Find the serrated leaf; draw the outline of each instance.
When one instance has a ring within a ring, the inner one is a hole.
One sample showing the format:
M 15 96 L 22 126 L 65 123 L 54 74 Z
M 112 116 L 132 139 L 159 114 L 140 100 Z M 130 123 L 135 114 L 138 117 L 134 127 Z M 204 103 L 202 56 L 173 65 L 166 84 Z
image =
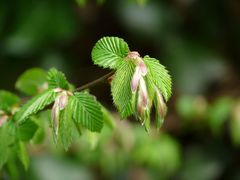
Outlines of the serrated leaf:
M 4 90 L 0 90 L 0 110 L 6 111 L 10 111 L 12 107 L 16 106 L 20 101 L 20 98 L 15 95 L 12 93 Z
M 18 150 L 17 152 L 19 159 L 23 165 L 25 170 L 27 170 L 29 166 L 29 157 L 24 143 L 20 141 L 19 140 L 18 146 Z
M 49 70 L 47 78 L 48 82 L 49 89 L 50 88 L 60 88 L 68 90 L 69 88 L 69 84 L 67 80 L 66 79 L 65 75 L 61 72 L 54 68 L 53 68 Z
M 21 141 L 28 141 L 32 139 L 36 132 L 38 128 L 38 125 L 34 122 L 31 120 L 27 120 L 29 121 L 26 121 L 23 123 L 19 125 L 18 130 L 18 137 L 19 137 Z
M 103 37 L 96 43 L 92 51 L 92 57 L 94 64 L 98 65 L 105 68 L 116 69 L 122 63 L 123 59 L 124 58 L 128 55 L 129 49 L 128 45 L 123 39 L 116 37 Z
M 71 144 L 73 140 L 74 130 L 75 126 L 74 128 L 73 111 L 73 99 L 74 98 L 70 97 L 68 103 L 68 104 L 65 108 L 61 113 L 60 116 L 59 133 L 60 139 L 63 146 L 65 150 L 69 150 L 68 149 Z
M 17 89 L 21 92 L 26 94 L 27 95 L 35 95 L 44 90 L 46 90 L 46 87 L 44 87 L 47 82 L 47 73 L 43 70 L 39 68 L 33 68 L 24 72 L 18 79 L 15 85 L 16 89 Z
M 129 116 L 133 113 L 132 104 L 132 96 L 131 85 L 130 87 L 132 77 L 134 72 L 134 64 L 130 61 L 124 61 L 117 70 L 114 76 L 111 86 L 111 90 L 113 98 L 113 101 L 119 111 L 122 118 L 125 118 Z
M 73 106 L 73 114 L 74 120 L 78 123 L 79 123 L 84 127 L 94 132 L 100 132 L 103 126 L 103 117 L 101 109 L 101 105 L 96 101 L 95 97 L 85 92 L 74 93 Z
M 22 123 L 28 118 L 32 115 L 36 114 L 38 112 L 48 105 L 52 103 L 55 99 L 56 93 L 52 90 L 48 90 L 36 96 L 29 101 L 25 104 L 23 106 L 17 114 L 15 118 L 20 123 Z
M 148 71 L 147 78 L 148 78 L 153 80 L 155 84 L 161 92 L 164 97 L 166 101 L 170 98 L 171 94 L 171 88 L 172 84 L 170 74 L 169 76 L 168 72 L 164 66 L 160 64 L 158 60 L 154 58 L 150 58 L 149 56 L 145 56 L 144 59 L 145 64 L 147 65 Z

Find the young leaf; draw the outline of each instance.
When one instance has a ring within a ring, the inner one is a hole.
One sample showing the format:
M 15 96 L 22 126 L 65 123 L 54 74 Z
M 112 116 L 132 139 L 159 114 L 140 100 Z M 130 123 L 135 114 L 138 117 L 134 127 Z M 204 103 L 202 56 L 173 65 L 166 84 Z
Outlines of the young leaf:
M 69 84 L 67 80 L 66 79 L 65 75 L 61 72 L 57 70 L 54 68 L 53 68 L 48 72 L 47 81 L 48 79 L 48 84 L 49 88 L 60 88 L 68 90 L 69 88 Z
M 103 126 L 103 117 L 101 109 L 101 105 L 96 101 L 95 97 L 85 92 L 78 92 L 80 93 L 75 93 L 73 98 L 73 114 L 74 120 L 78 123 L 79 123 L 84 127 L 94 132 L 100 132 Z
M 24 143 L 20 141 L 18 143 L 18 150 L 17 152 L 19 159 L 23 165 L 25 170 L 27 170 L 29 166 L 29 157 Z
M 32 139 L 38 128 L 38 125 L 34 122 L 32 120 L 28 120 L 28 121 L 23 122 L 25 123 L 20 124 L 17 130 L 18 130 L 19 139 L 22 141 L 28 141 Z
M 0 149 L 0 169 L 1 169 L 3 165 L 7 162 L 10 154 L 11 148 L 10 150 L 10 145 L 13 144 L 15 139 L 13 134 L 12 133 L 12 126 L 11 128 L 12 124 L 11 123 L 7 123 L 3 125 L 0 129 L 0 138 L 1 142 Z
M 16 89 L 17 89 L 23 93 L 24 93 L 27 95 L 35 95 L 42 91 L 46 89 L 45 85 L 47 85 L 47 73 L 43 70 L 39 68 L 32 68 L 32 69 L 25 71 L 18 79 L 15 85 Z
M 67 106 L 65 108 L 61 113 L 60 116 L 59 133 L 61 142 L 65 150 L 69 150 L 68 149 L 72 142 L 74 133 L 74 129 L 73 112 L 73 98 L 71 97 L 68 102 Z
M 53 89 L 49 90 L 48 90 L 36 96 L 29 101 L 25 104 L 23 106 L 18 112 L 15 117 L 18 122 L 21 123 L 31 116 L 31 115 L 35 114 L 41 110 L 48 105 L 52 103 L 55 99 L 56 94 Z
M 114 129 L 116 125 L 115 120 L 114 122 L 114 118 L 111 113 L 112 112 L 109 112 L 103 105 L 102 107 L 103 118 L 104 124 L 106 124 L 110 129 Z
M 122 62 L 124 57 L 125 58 L 126 57 L 129 51 L 129 49 L 128 45 L 123 39 L 116 37 L 103 37 L 97 42 L 92 51 L 92 57 L 94 64 L 98 65 L 105 68 L 115 69 L 119 68 L 118 67 Z
M 134 71 L 134 64 L 130 61 L 123 61 L 123 62 L 117 70 L 114 76 L 111 87 L 112 97 L 113 95 L 113 101 L 121 115 L 122 118 L 126 118 L 127 117 L 133 113 L 132 104 L 131 105 L 132 99 L 132 93 L 130 85 Z
M 148 71 L 147 77 L 153 80 L 155 84 L 159 89 L 163 95 L 166 101 L 170 98 L 171 94 L 171 88 L 172 84 L 170 74 L 169 76 L 168 72 L 164 66 L 160 64 L 158 60 L 153 58 L 148 57 L 150 56 L 145 56 L 144 59 L 145 64 L 147 65 Z
M 9 110 L 20 102 L 20 101 L 19 97 L 18 97 L 10 92 L 4 90 L 0 90 L 0 110 L 7 111 L 11 111 Z

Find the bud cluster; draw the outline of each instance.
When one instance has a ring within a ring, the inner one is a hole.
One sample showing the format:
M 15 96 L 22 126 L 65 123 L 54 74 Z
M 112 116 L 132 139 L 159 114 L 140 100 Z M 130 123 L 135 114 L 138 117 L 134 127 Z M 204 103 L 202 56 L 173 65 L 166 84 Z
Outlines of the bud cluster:
M 147 74 L 147 68 L 143 60 L 138 53 L 139 52 L 130 52 L 128 56 L 128 58 L 134 60 L 134 62 L 136 65 L 135 71 L 132 78 L 131 84 L 131 88 L 132 92 L 136 97 L 136 112 L 137 112 L 140 119 L 144 119 L 144 117 L 147 111 L 149 111 L 150 102 L 149 101 L 148 92 L 145 80 L 144 78 Z
M 133 101 L 138 118 L 142 120 L 143 125 L 145 120 L 150 118 L 150 111 L 152 103 L 150 100 L 148 92 L 148 88 L 144 79 L 148 72 L 147 66 L 146 65 L 143 60 L 140 56 L 138 52 L 132 51 L 134 52 L 129 52 L 127 59 L 132 60 L 135 64 L 136 65 L 134 74 L 133 75 L 131 82 L 131 90 L 133 94 Z M 157 87 L 158 86 L 154 86 L 154 90 L 155 94 L 154 97 L 154 101 L 157 117 L 158 124 L 159 124 L 159 120 L 162 121 L 166 115 L 167 109 L 166 105 L 163 98 L 162 94 Z

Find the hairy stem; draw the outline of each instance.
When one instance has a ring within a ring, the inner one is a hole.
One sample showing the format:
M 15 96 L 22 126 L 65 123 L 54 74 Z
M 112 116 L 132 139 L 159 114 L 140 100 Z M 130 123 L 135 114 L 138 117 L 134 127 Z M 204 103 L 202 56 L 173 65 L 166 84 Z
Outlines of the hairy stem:
M 104 82 L 109 78 L 115 73 L 115 71 L 111 71 L 111 72 L 95 80 L 80 87 L 75 89 L 75 93 L 77 91 L 81 91 L 85 89 L 88 89 L 97 85 Z

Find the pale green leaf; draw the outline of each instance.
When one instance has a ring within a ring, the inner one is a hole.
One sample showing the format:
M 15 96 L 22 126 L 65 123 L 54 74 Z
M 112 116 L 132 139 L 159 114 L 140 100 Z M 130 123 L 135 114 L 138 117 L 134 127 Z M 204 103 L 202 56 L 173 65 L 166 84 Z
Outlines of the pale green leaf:
M 19 97 L 18 97 L 12 93 L 4 90 L 0 90 L 0 110 L 7 111 L 11 111 L 11 108 L 17 105 L 18 105 L 18 104 L 20 101 Z
M 115 69 L 123 62 L 123 58 L 124 58 L 128 55 L 129 49 L 129 48 L 127 44 L 123 39 L 116 37 L 103 37 L 97 42 L 92 51 L 92 57 L 94 64 L 101 66 L 101 67 Z
M 148 71 L 147 78 L 152 79 L 155 84 L 159 89 L 164 97 L 166 101 L 170 98 L 171 94 L 171 90 L 172 86 L 171 78 L 168 72 L 164 66 L 160 64 L 158 60 L 156 59 L 148 57 L 150 56 L 145 56 L 144 59 L 145 64 L 147 65 Z
M 114 118 L 111 113 L 112 112 L 109 112 L 103 105 L 102 107 L 103 118 L 104 124 L 106 124 L 110 129 L 114 129 L 116 125 Z
M 18 79 L 15 85 L 16 89 L 17 89 L 23 93 L 27 94 L 28 95 L 35 95 L 44 90 L 48 87 L 45 87 L 45 86 L 47 82 L 47 73 L 43 70 L 39 68 L 33 68 L 24 72 Z
M 67 89 L 68 91 L 69 87 L 69 84 L 67 80 L 66 79 L 65 75 L 61 72 L 54 68 L 53 68 L 49 70 L 47 78 L 48 82 L 49 89 L 50 88 L 58 88 Z
M 1 127 L 0 128 L 0 159 L 0 169 L 1 169 L 3 165 L 7 162 L 10 154 L 11 154 L 11 150 L 10 146 L 13 145 L 15 139 L 14 137 L 14 133 L 12 132 L 12 128 L 13 124 L 11 123 L 6 123 Z
M 34 122 L 32 120 L 28 120 L 28 121 L 23 122 L 25 123 L 20 124 L 17 130 L 18 130 L 18 135 L 21 141 L 28 141 L 32 139 L 36 132 L 38 128 L 38 125 Z
M 74 109 L 73 114 L 74 120 L 78 123 L 79 123 L 84 127 L 92 131 L 96 132 L 100 132 L 103 126 L 103 117 L 101 109 L 101 105 L 96 101 L 95 97 L 85 92 L 79 92 L 74 94 L 73 107 Z
M 122 118 L 125 118 L 129 116 L 133 113 L 132 104 L 132 99 L 131 82 L 134 71 L 134 64 L 130 61 L 123 61 L 123 62 L 117 70 L 114 76 L 111 87 L 112 97 L 113 95 L 113 101 L 118 110 L 119 111 Z
M 28 153 L 26 149 L 25 144 L 23 142 L 19 141 L 18 144 L 18 150 L 17 152 L 19 159 L 23 165 L 25 170 L 27 170 L 29 166 L 29 160 L 30 162 L 29 158 Z
M 75 128 L 73 118 L 73 108 L 74 110 L 73 103 L 73 99 L 74 98 L 70 97 L 67 105 L 63 111 L 62 111 L 60 115 L 59 132 L 60 139 L 63 146 L 65 150 L 69 150 L 68 149 L 72 142 L 73 141 L 74 129 Z
M 31 116 L 32 115 L 36 114 L 38 112 L 43 109 L 48 105 L 52 103 L 55 99 L 56 93 L 52 90 L 48 90 L 36 96 L 30 100 L 25 104 L 23 106 L 17 114 L 16 116 L 16 120 L 20 123 L 21 123 Z

